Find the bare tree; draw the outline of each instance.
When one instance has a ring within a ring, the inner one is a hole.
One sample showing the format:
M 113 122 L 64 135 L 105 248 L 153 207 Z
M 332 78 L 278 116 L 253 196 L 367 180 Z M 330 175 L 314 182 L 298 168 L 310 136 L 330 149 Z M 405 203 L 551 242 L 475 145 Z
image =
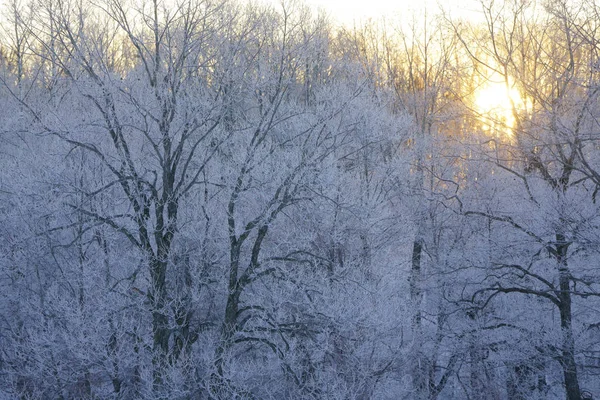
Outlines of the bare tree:
M 567 400 L 581 400 L 580 381 L 576 359 L 577 347 L 575 340 L 574 301 L 597 296 L 596 282 L 578 265 L 577 254 L 588 249 L 580 235 L 578 225 L 590 223 L 585 218 L 595 219 L 596 215 L 576 216 L 569 212 L 572 196 L 576 196 L 583 202 L 593 202 L 594 183 L 584 155 L 594 147 L 595 138 L 589 134 L 596 129 L 593 115 L 597 98 L 597 89 L 590 79 L 590 68 L 593 63 L 596 37 L 586 35 L 577 27 L 589 26 L 589 22 L 581 17 L 580 6 L 571 7 L 565 2 L 553 2 L 543 10 L 532 8 L 521 2 L 508 2 L 498 6 L 492 3 L 482 3 L 487 29 L 488 51 L 481 55 L 469 51 L 475 62 L 503 77 L 507 88 L 515 85 L 523 97 L 523 104 L 511 104 L 516 126 L 504 128 L 513 131 L 514 141 L 505 137 L 493 142 L 493 155 L 487 159 L 503 173 L 511 174 L 520 184 L 532 206 L 544 208 L 545 196 L 552 198 L 556 208 L 547 226 L 534 226 L 519 213 L 468 210 L 465 214 L 483 216 L 493 222 L 515 230 L 540 248 L 526 262 L 495 261 L 493 285 L 477 292 L 475 298 L 483 297 L 486 305 L 500 293 L 515 293 L 547 300 L 556 307 L 560 317 L 561 344 L 546 350 L 561 365 Z M 542 253 L 555 262 L 554 272 L 543 269 L 536 271 L 536 265 L 544 264 Z M 523 277 L 517 284 L 505 282 L 501 277 L 505 274 Z M 474 46 L 473 38 L 462 37 L 467 50 Z M 583 283 L 586 289 L 577 288 Z
M 60 138 L 73 148 L 86 152 L 100 161 L 112 179 L 103 186 L 90 189 L 81 188 L 87 200 L 83 203 L 69 205 L 92 225 L 103 224 L 124 236 L 145 257 L 149 279 L 147 294 L 152 321 L 154 362 L 154 381 L 158 388 L 162 383 L 162 369 L 177 359 L 197 337 L 194 328 L 190 328 L 190 309 L 181 316 L 169 304 L 176 295 L 168 292 L 167 275 L 172 265 L 171 252 L 178 230 L 178 215 L 181 204 L 192 189 L 202 184 L 205 166 L 228 135 L 218 135 L 224 108 L 218 80 L 211 79 L 210 63 L 221 44 L 213 40 L 220 26 L 214 15 L 222 4 L 205 2 L 183 2 L 170 9 L 157 1 L 143 3 L 139 9 L 131 8 L 120 2 L 109 2 L 97 4 L 58 2 L 51 14 L 38 16 L 42 20 L 28 31 L 44 54 L 48 54 L 58 82 L 64 81 L 60 101 L 41 104 L 15 95 L 34 119 L 40 131 Z M 124 200 L 115 202 L 113 213 L 101 212 L 86 204 L 107 191 Z M 115 43 L 118 39 L 125 41 L 121 51 L 129 50 L 137 61 L 128 69 L 114 63 Z M 84 108 L 78 119 L 68 115 L 78 108 Z M 173 338 L 174 326 L 186 335 Z

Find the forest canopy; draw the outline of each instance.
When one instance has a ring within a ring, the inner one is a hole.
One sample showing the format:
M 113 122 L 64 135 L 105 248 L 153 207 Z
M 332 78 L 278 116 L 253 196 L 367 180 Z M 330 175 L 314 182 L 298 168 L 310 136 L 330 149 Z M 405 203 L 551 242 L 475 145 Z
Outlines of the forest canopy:
M 376 19 L 349 28 L 295 0 L 278 4 L 225 0 L 9 0 L 1 7 L 0 30 L 0 398 L 37 399 L 583 399 L 600 398 L 600 131 L 600 5 L 594 0 L 480 1 L 477 20 L 455 18 L 444 11 Z

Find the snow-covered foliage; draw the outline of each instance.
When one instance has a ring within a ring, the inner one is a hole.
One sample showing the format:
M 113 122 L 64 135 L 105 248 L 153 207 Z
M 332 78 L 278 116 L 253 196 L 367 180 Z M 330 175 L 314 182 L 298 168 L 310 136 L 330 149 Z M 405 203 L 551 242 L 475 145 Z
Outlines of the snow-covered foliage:
M 14 0 L 5 4 L 0 39 L 0 398 L 45 399 L 554 399 L 583 400 L 590 393 L 600 398 L 600 295 L 599 128 L 599 7 L 591 0 L 571 5 L 567 2 L 481 2 L 485 23 L 424 18 L 410 25 L 370 24 L 343 29 L 297 2 L 283 2 L 277 7 L 224 0 L 138 1 L 115 0 L 39 2 Z M 495 122 L 472 100 L 492 73 L 522 96 Z

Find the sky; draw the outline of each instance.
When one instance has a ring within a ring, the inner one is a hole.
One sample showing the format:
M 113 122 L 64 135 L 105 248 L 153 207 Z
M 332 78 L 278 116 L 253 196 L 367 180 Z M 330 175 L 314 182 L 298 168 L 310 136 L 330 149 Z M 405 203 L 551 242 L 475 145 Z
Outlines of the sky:
M 387 18 L 398 20 L 408 16 L 426 9 L 432 14 L 437 13 L 440 9 L 440 2 L 446 11 L 450 9 L 453 16 L 464 15 L 470 13 L 477 9 L 476 0 L 367 0 L 304 0 L 304 2 L 316 8 L 324 10 L 340 22 L 350 24 L 355 21 L 357 22 L 364 21 L 370 18 L 376 19 L 384 16 Z M 278 3 L 281 0 L 270 0 L 274 3 Z
M 391 16 L 396 13 L 401 9 L 406 8 L 408 1 L 404 0 L 393 1 L 387 0 L 307 0 L 311 5 L 322 8 L 328 12 L 334 17 L 343 22 L 350 22 L 354 20 L 358 20 L 370 18 L 377 18 L 382 15 Z

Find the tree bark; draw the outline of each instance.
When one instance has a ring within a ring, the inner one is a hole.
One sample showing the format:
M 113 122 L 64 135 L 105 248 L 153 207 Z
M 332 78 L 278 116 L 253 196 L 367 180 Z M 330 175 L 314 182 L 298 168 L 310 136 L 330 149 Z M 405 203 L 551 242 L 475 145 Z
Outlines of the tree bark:
M 414 349 L 413 358 L 414 356 L 413 374 L 412 372 L 413 387 L 416 392 L 416 399 L 425 399 L 427 395 L 427 391 L 428 387 L 427 382 L 427 361 L 422 355 L 421 345 L 422 335 L 422 324 L 421 305 L 423 296 L 421 285 L 421 263 L 423 247 L 423 241 L 418 234 L 413 244 L 411 263 L 410 295 L 413 309 L 412 322 L 413 331 Z
M 556 255 L 559 272 L 559 291 L 558 295 L 561 326 L 563 338 L 563 343 L 561 359 L 561 367 L 562 365 L 567 400 L 581 400 L 581 392 L 578 380 L 577 368 L 574 355 L 575 351 L 575 343 L 573 334 L 572 323 L 571 295 L 570 288 L 571 277 L 567 263 L 567 253 L 570 243 L 566 242 L 564 235 L 559 233 L 556 237 L 557 244 L 556 249 Z

